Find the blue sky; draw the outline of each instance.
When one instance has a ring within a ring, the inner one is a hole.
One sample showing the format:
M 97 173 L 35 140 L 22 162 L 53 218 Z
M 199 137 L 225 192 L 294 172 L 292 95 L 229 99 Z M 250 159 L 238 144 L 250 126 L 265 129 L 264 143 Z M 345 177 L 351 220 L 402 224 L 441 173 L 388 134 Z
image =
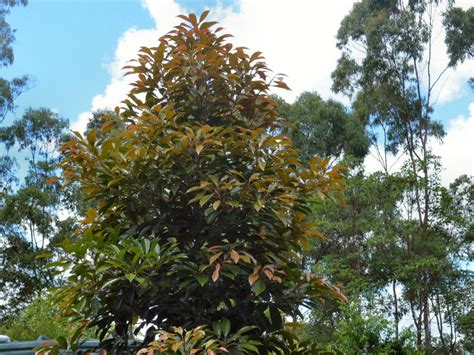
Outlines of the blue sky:
M 343 16 L 349 12 L 352 5 L 352 0 L 339 0 L 335 2 L 267 0 L 188 1 L 158 0 L 32 0 L 26 8 L 15 8 L 6 20 L 17 29 L 15 47 L 15 64 L 1 73 L 5 78 L 28 73 L 33 79 L 33 87 L 18 99 L 17 117 L 27 107 L 48 107 L 57 111 L 61 116 L 70 120 L 72 126 L 78 129 L 84 126 L 85 118 L 93 110 L 103 106 L 113 107 L 119 103 L 126 91 L 128 83 L 121 78 L 120 68 L 129 59 L 133 58 L 139 45 L 149 45 L 178 21 L 175 17 L 178 13 L 191 11 L 199 13 L 206 8 L 211 8 L 213 16 L 220 21 L 235 37 L 234 42 L 248 47 L 252 50 L 262 50 L 271 68 L 289 75 L 288 82 L 293 91 L 287 94 L 278 92 L 291 102 L 303 90 L 316 90 L 325 98 L 334 96 L 330 91 L 330 73 L 334 68 L 339 53 L 335 47 L 335 34 Z M 446 138 L 444 147 L 438 147 L 448 162 L 454 160 L 453 166 L 463 165 L 472 173 L 472 153 L 459 156 L 457 143 L 461 143 L 473 152 L 474 92 L 467 87 L 466 80 L 474 71 L 473 62 L 466 63 L 448 76 L 435 112 L 435 117 L 443 122 L 448 130 L 455 132 Z M 441 39 L 437 51 L 440 63 L 444 56 Z M 460 1 L 463 6 L 474 6 L 474 0 Z

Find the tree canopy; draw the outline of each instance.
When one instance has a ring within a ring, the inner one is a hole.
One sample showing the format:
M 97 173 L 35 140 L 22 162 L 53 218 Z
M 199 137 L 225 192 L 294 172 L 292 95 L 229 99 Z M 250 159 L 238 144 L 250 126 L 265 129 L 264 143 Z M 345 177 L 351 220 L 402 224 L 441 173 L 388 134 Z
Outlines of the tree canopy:
M 302 159 L 309 159 L 314 156 L 328 157 L 340 161 L 345 157 L 351 157 L 361 161 L 368 152 L 369 142 L 365 129 L 365 122 L 352 115 L 344 105 L 332 99 L 324 100 L 315 92 L 304 92 L 291 104 L 287 104 L 279 100 L 278 110 L 280 115 L 289 120 L 290 126 L 287 133 L 296 147 L 301 150 Z
M 12 7 L 21 5 L 24 6 L 29 2 L 26 0 L 5 0 L 0 3 L 0 68 L 12 65 L 14 60 L 14 55 L 12 45 L 15 39 L 14 31 L 6 20 L 6 16 L 9 14 Z M 15 99 L 26 89 L 28 81 L 28 76 L 22 76 L 10 80 L 0 77 L 0 123 L 3 121 L 8 113 L 12 112 L 15 107 Z

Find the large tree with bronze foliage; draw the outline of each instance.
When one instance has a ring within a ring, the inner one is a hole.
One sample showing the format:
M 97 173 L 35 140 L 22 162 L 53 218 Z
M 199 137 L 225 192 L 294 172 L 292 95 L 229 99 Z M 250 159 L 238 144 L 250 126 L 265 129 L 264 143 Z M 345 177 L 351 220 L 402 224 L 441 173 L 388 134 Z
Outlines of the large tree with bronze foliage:
M 89 209 L 81 231 L 62 245 L 68 255 L 61 265 L 69 271 L 69 283 L 61 292 L 68 314 L 85 321 L 88 327 L 97 327 L 100 337 L 112 334 L 114 347 L 123 348 L 130 333 L 147 329 L 143 347 L 150 346 L 168 353 L 194 353 L 198 350 L 262 353 L 269 351 L 298 353 L 296 342 L 285 324 L 285 316 L 298 317 L 303 307 L 319 307 L 325 297 L 343 298 L 338 289 L 314 274 L 302 269 L 299 257 L 309 238 L 321 236 L 306 219 L 310 202 L 341 190 L 341 178 L 337 169 L 327 170 L 327 160 L 315 158 L 303 163 L 289 139 L 281 134 L 286 123 L 277 117 L 276 104 L 267 94 L 272 86 L 288 89 L 280 76 L 272 76 L 259 52 L 250 54 L 242 47 L 234 47 L 214 22 L 205 22 L 206 12 L 198 19 L 194 14 L 179 17 L 184 21 L 160 39 L 156 47 L 141 49 L 137 60 L 127 67 L 128 74 L 137 77 L 128 96 L 112 118 L 83 137 L 79 134 L 62 148 L 66 158 L 62 163 L 64 183 L 80 185 L 81 193 L 97 207 Z M 152 341 L 158 331 L 159 340 Z

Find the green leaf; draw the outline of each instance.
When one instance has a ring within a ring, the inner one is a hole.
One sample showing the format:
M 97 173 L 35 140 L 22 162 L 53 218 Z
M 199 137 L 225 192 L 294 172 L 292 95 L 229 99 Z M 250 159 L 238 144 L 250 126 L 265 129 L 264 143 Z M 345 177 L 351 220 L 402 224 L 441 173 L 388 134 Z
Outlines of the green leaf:
M 247 343 L 244 343 L 240 344 L 242 348 L 243 348 L 247 350 L 254 351 L 255 353 L 259 353 L 259 349 L 255 346 L 251 344 Z
M 51 253 L 42 253 L 38 255 L 34 258 L 39 259 L 44 259 L 52 257 L 54 255 Z
M 109 265 L 101 265 L 103 266 L 99 266 L 96 270 L 96 273 L 101 273 L 111 268 L 113 266 Z
M 237 331 L 236 335 L 239 336 L 240 336 L 250 331 L 259 328 L 256 326 L 245 326 L 241 328 Z
M 136 278 L 135 280 L 139 282 L 140 285 L 143 285 L 146 281 L 146 279 L 142 277 L 136 277 Z
M 218 181 L 218 177 L 215 175 L 210 175 L 208 176 L 209 178 L 217 188 L 218 184 L 219 185 Z
M 142 250 L 144 254 L 146 254 L 150 251 L 150 247 L 151 243 L 150 240 L 146 239 L 145 238 L 142 242 Z
M 216 337 L 220 337 L 222 333 L 222 330 L 221 325 L 219 321 L 214 321 L 212 324 L 212 326 L 214 333 L 218 336 Z
M 204 194 L 205 193 L 201 192 L 199 193 L 193 198 L 187 203 L 190 204 L 191 204 L 201 199 L 204 195 Z
M 264 292 L 266 288 L 266 284 L 262 280 L 258 280 L 260 281 L 255 282 L 252 287 L 253 291 L 254 291 L 256 296 L 258 296 Z
M 263 203 L 265 203 L 261 200 L 259 199 L 255 202 L 254 207 L 257 212 L 259 212 L 262 207 L 263 207 Z
M 68 262 L 57 261 L 49 263 L 44 266 L 45 268 L 62 267 L 68 266 L 70 263 Z
M 129 281 L 131 282 L 132 281 L 136 278 L 136 275 L 134 273 L 130 273 L 126 275 L 125 278 Z
M 101 288 L 104 289 L 116 282 L 120 280 L 120 278 L 116 278 L 112 279 L 103 284 Z
M 224 337 L 227 337 L 230 332 L 231 326 L 231 324 L 229 320 L 227 319 L 225 319 L 221 321 L 222 325 L 222 330 Z
M 61 348 L 66 350 L 68 348 L 68 344 L 66 339 L 64 338 L 66 337 L 60 336 L 56 338 L 57 343 L 58 343 Z
M 91 145 L 95 143 L 97 133 L 97 129 L 93 128 L 95 129 L 93 129 L 88 133 L 87 138 L 88 141 Z
M 154 250 L 158 257 L 159 255 L 160 257 L 161 252 L 161 248 L 159 243 L 157 243 L 154 248 Z
M 196 279 L 202 288 L 205 284 L 206 284 L 209 278 L 208 275 L 202 274 L 201 274 L 197 276 Z
M 213 194 L 210 194 L 205 196 L 200 199 L 199 203 L 201 207 L 205 205 L 210 199 L 211 197 L 212 199 Z

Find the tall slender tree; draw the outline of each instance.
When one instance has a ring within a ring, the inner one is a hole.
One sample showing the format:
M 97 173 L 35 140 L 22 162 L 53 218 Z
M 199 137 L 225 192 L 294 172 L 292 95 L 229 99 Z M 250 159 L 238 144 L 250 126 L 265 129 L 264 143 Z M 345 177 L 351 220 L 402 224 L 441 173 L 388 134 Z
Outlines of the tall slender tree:
M 435 16 L 439 16 L 440 1 L 374 1 L 366 0 L 355 4 L 351 12 L 342 22 L 337 37 L 342 54 L 333 75 L 335 91 L 344 93 L 353 98 L 353 112 L 365 121 L 372 132 L 372 140 L 385 174 L 389 175 L 388 153 L 396 154 L 401 151 L 408 159 L 403 171 L 404 197 L 400 206 L 403 212 L 403 224 L 387 226 L 386 231 L 393 230 L 394 236 L 403 237 L 400 241 L 404 247 L 404 267 L 398 270 L 394 280 L 394 295 L 396 295 L 395 284 L 400 281 L 403 285 L 405 297 L 408 301 L 417 331 L 418 348 L 431 353 L 431 323 L 432 313 L 430 298 L 434 294 L 440 270 L 450 262 L 445 251 L 438 253 L 441 240 L 434 231 L 436 221 L 431 204 L 437 195 L 438 186 L 437 177 L 438 164 L 430 149 L 430 140 L 443 138 L 444 132 L 442 125 L 432 119 L 433 105 L 436 99 L 434 94 L 443 76 L 462 56 L 448 62 L 444 70 L 433 73 L 432 56 Z M 395 311 L 395 324 L 399 320 Z

